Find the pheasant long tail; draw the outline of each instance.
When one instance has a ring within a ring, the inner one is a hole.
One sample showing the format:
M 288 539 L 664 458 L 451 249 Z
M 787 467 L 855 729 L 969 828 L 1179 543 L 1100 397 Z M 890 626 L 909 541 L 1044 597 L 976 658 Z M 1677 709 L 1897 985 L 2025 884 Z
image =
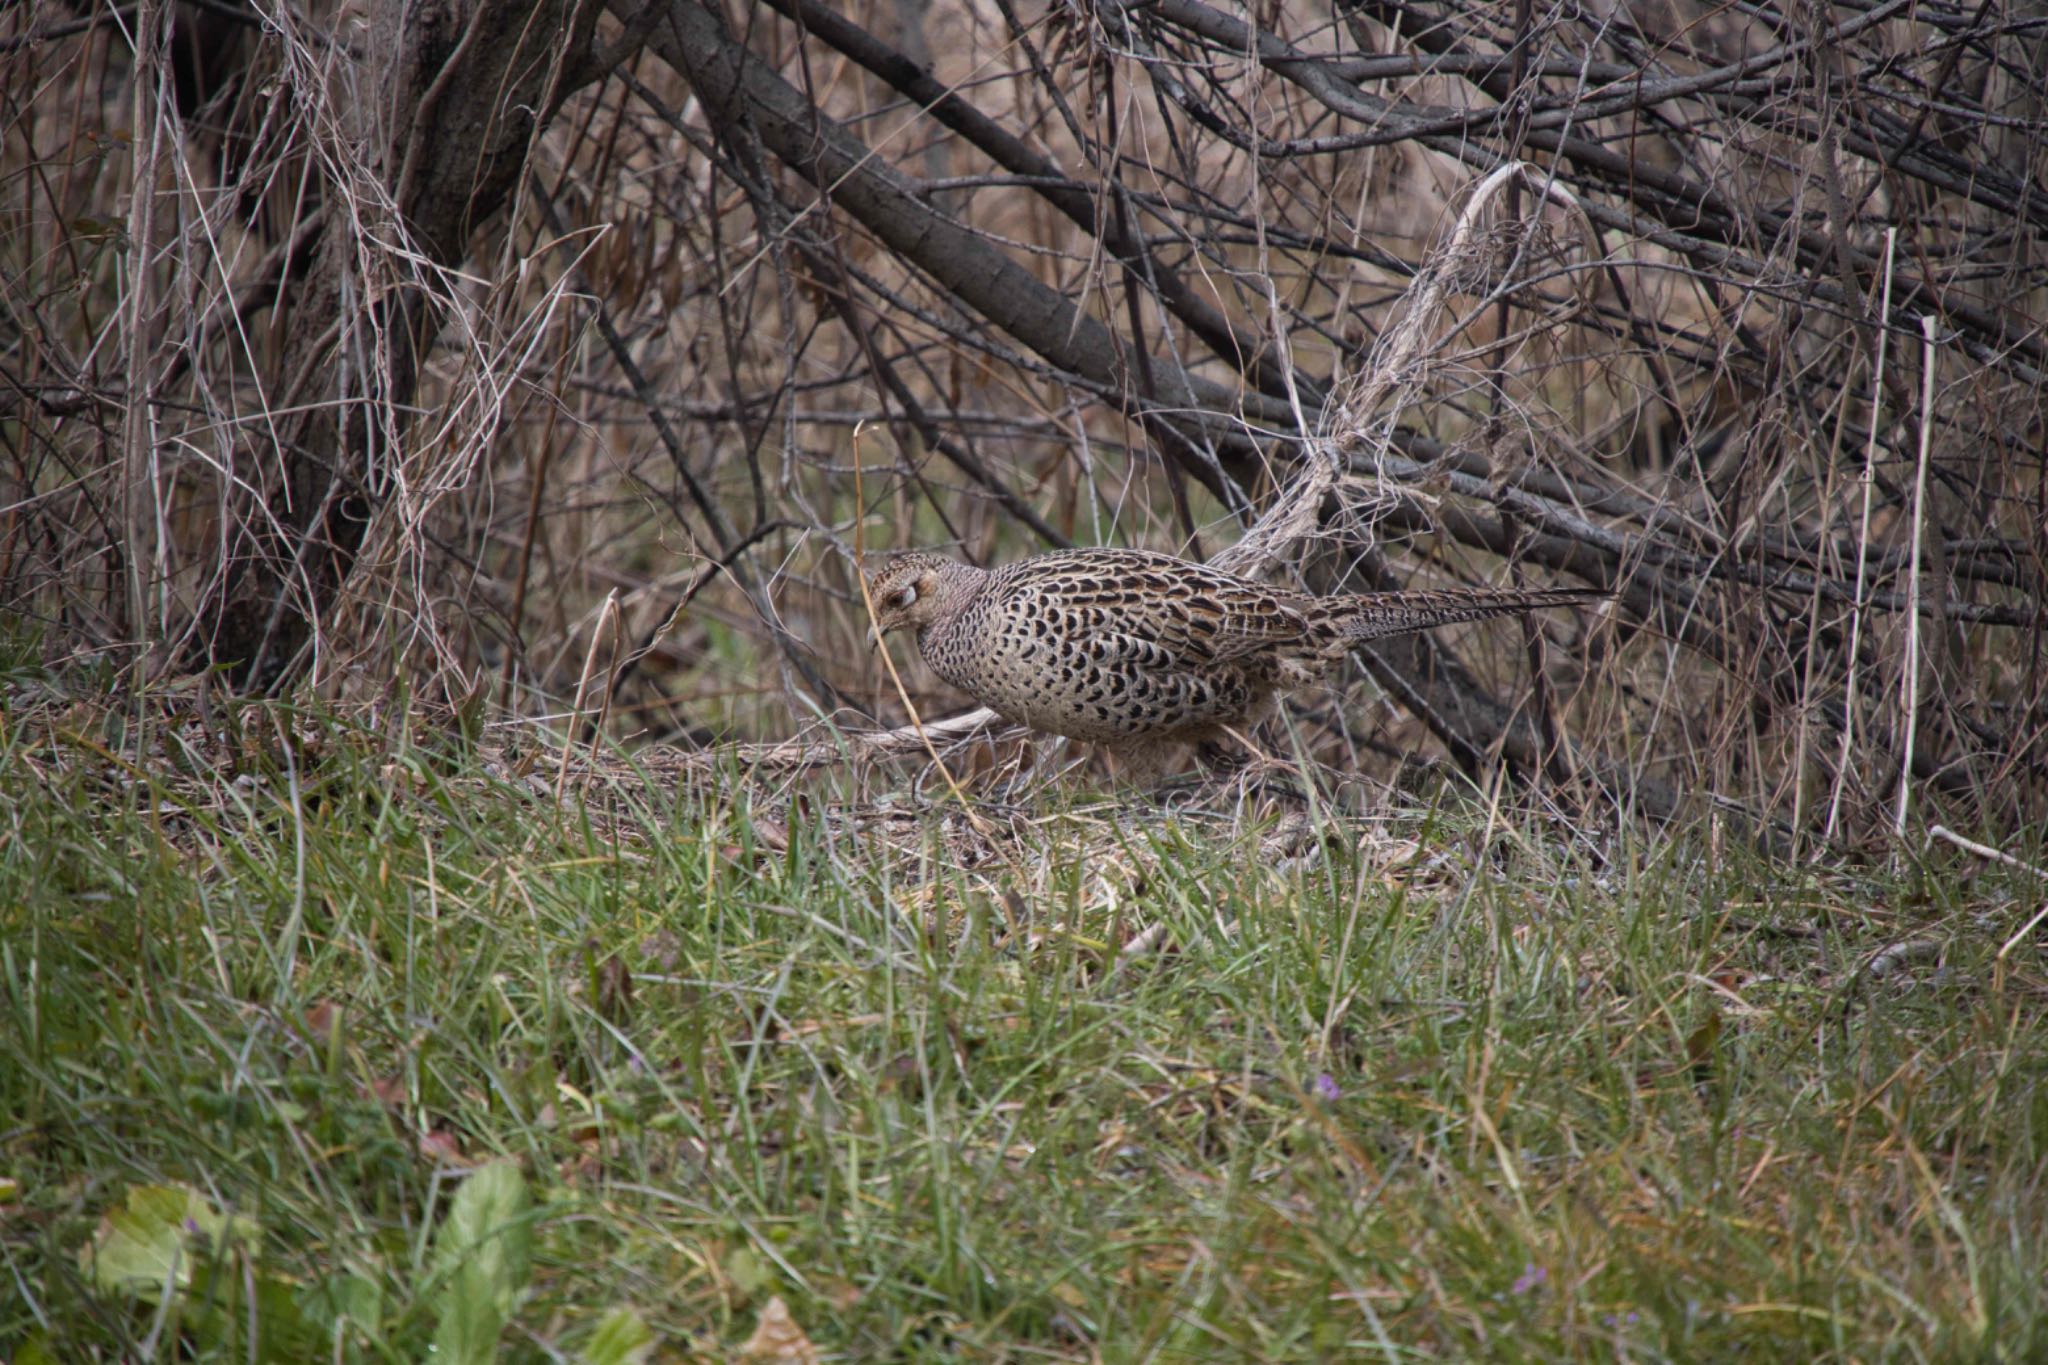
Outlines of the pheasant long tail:
M 1333 622 L 1343 640 L 1353 644 L 1376 638 L 1412 632 L 1448 624 L 1514 614 L 1550 607 L 1577 605 L 1611 598 L 1610 591 L 1598 588 L 1563 588 L 1520 592 L 1422 590 L 1363 595 L 1331 602 Z

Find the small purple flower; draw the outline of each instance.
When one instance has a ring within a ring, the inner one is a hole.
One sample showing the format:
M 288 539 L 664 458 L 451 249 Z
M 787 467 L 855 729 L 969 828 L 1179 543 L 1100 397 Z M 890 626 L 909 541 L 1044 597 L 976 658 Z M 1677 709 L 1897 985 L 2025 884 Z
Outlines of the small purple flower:
M 1515 1280 L 1511 1288 L 1512 1293 L 1519 1296 L 1530 1293 L 1546 1281 L 1548 1275 L 1547 1268 L 1533 1263 L 1525 1263 L 1525 1267 L 1521 1276 Z
M 1612 1314 L 1605 1315 L 1603 1322 L 1609 1329 L 1618 1329 L 1625 1326 L 1631 1326 L 1639 1322 L 1639 1314 L 1632 1310 L 1623 1315 L 1619 1316 Z
M 194 1217 L 188 1216 L 184 1221 L 184 1230 L 189 1236 L 198 1237 L 203 1234 L 203 1230 Z
M 1313 1091 L 1317 1098 L 1325 1102 L 1334 1102 L 1340 1098 L 1341 1090 L 1334 1078 L 1327 1072 L 1317 1074 L 1313 1084 Z

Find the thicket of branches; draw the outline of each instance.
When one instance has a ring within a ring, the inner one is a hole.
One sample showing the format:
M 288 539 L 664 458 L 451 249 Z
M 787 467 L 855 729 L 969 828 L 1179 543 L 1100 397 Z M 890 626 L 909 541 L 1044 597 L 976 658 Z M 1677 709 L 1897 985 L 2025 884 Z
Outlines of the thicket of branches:
M 1299 731 L 1317 754 L 1356 764 L 1432 737 L 1454 761 L 1596 790 L 1659 817 L 1725 806 L 1776 835 L 1837 840 L 1891 828 L 1905 771 L 1925 817 L 2014 828 L 2048 816 L 2048 707 L 2043 703 L 2048 335 L 2048 15 L 2008 0 L 1836 4 L 1122 3 L 484 0 L 351 4 L 145 0 L 11 9 L 0 20 L 0 609 L 31 626 L 53 660 L 98 653 L 159 681 L 206 669 L 237 687 L 382 694 L 401 673 L 420 695 L 551 715 L 576 692 L 604 598 L 617 591 L 619 647 L 600 650 L 611 723 L 625 734 L 782 737 L 819 715 L 857 724 L 903 718 L 865 653 L 851 550 L 946 542 L 987 561 L 1059 543 L 1141 543 L 1212 556 L 1263 515 L 1313 523 L 1276 566 L 1320 588 L 1565 579 L 1615 588 L 1613 609 L 1532 627 L 1391 642 L 1362 661 L 1410 720 L 1390 730 L 1356 690 L 1307 704 Z M 1465 208 L 1478 236 L 1445 253 L 1447 227 Z

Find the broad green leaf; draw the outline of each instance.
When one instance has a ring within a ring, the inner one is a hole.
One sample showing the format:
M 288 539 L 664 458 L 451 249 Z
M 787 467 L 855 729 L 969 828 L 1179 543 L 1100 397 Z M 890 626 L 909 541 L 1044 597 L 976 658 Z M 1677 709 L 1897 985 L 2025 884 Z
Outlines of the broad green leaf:
M 654 1333 L 631 1308 L 621 1305 L 609 1309 L 600 1320 L 579 1355 L 583 1365 L 639 1365 L 648 1358 L 655 1343 Z
M 502 1162 L 484 1166 L 467 1177 L 451 1201 L 449 1212 L 435 1236 L 434 1261 L 441 1278 L 437 1304 L 439 1320 L 434 1346 L 439 1359 L 454 1365 L 484 1365 L 496 1358 L 499 1335 L 530 1272 L 531 1229 L 528 1219 L 529 1195 L 525 1179 L 515 1164 Z
M 723 1267 L 726 1274 L 737 1288 L 750 1299 L 775 1288 L 777 1277 L 774 1268 L 747 1243 L 740 1243 L 724 1258 Z
M 194 1256 L 210 1256 L 230 1240 L 246 1240 L 254 1234 L 249 1220 L 225 1216 L 196 1191 L 183 1186 L 131 1186 L 122 1204 L 108 1212 L 80 1256 L 81 1266 L 101 1289 L 156 1299 L 168 1283 L 182 1288 L 191 1282 Z
M 12 1365 L 58 1365 L 59 1357 L 50 1347 L 45 1334 L 38 1332 L 21 1343 L 12 1358 Z
M 378 1282 L 355 1273 L 343 1272 L 329 1277 L 304 1291 L 303 1306 L 305 1317 L 329 1335 L 341 1324 L 351 1324 L 372 1337 L 381 1330 L 383 1311 L 383 1290 Z

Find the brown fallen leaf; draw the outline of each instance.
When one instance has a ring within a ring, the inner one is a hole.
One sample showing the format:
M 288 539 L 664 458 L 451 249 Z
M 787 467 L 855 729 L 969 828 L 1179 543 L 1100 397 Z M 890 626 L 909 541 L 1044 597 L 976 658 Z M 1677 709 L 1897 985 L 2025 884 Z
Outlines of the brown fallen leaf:
M 738 1358 L 747 1362 L 757 1362 L 761 1365 L 820 1365 L 820 1352 L 793 1317 L 781 1296 L 772 1296 L 761 1310 L 755 1331 L 741 1347 Z
M 420 1136 L 417 1142 L 419 1152 L 424 1157 L 445 1165 L 463 1167 L 471 1164 L 455 1136 L 444 1129 L 434 1129 Z
M 331 1000 L 322 999 L 305 1011 L 303 1019 L 306 1030 L 316 1041 L 325 1041 L 336 1035 L 345 1018 L 345 1006 Z

